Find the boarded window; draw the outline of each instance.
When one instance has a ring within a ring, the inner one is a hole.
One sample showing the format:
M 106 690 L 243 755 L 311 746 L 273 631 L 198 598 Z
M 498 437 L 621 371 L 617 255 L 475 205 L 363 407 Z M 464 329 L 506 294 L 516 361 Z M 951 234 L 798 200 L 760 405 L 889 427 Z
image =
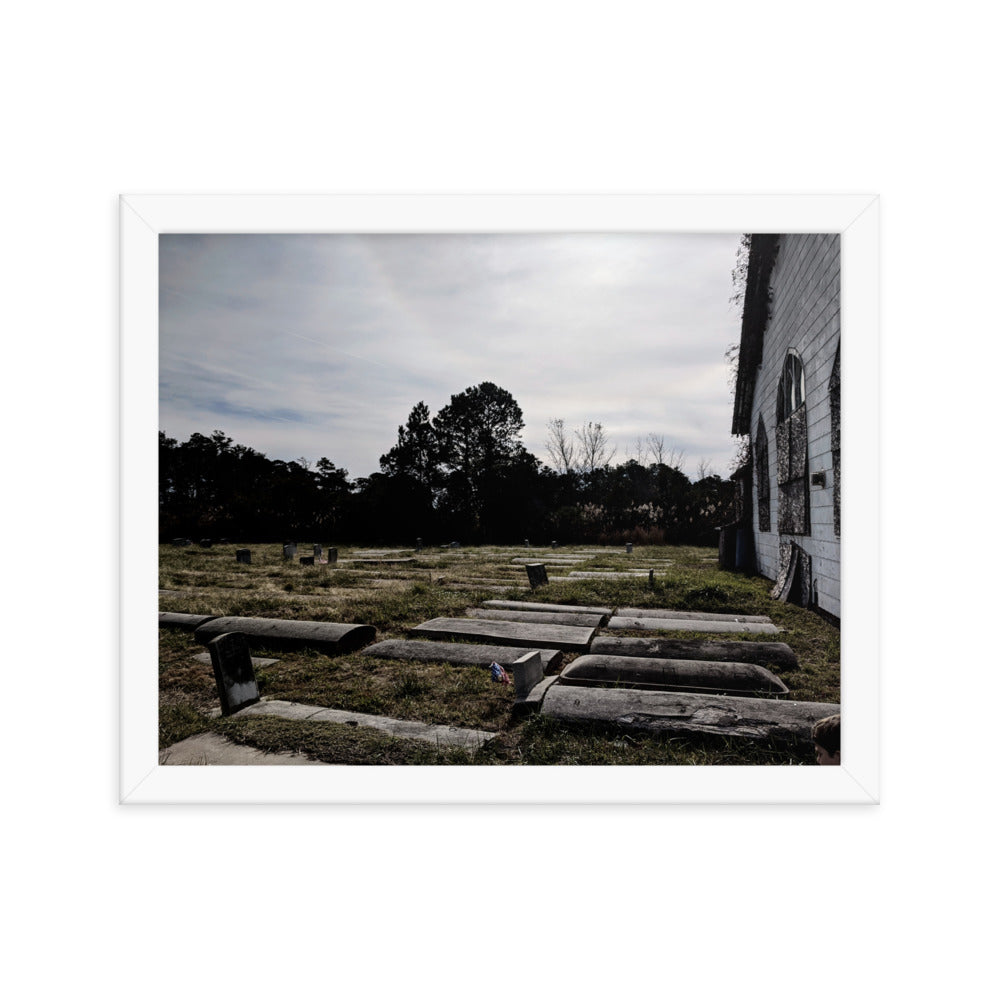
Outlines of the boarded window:
M 808 476 L 807 411 L 805 396 L 805 375 L 799 357 L 793 352 L 788 352 L 777 394 L 776 456 L 778 492 L 778 532 L 785 534 L 806 535 L 810 533 Z
M 768 443 L 763 419 L 759 416 L 756 439 L 754 445 L 755 471 L 759 530 L 763 532 L 771 532 L 770 501 L 771 492 L 770 486 Z

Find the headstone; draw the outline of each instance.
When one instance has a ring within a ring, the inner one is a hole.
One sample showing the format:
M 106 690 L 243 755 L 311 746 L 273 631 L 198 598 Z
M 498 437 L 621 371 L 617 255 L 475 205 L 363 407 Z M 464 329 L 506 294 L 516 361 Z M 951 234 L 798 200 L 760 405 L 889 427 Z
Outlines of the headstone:
M 285 543 L 282 550 L 284 559 L 290 559 L 294 557 L 296 553 L 297 547 L 294 543 Z
M 236 561 L 240 563 L 251 564 L 251 550 L 246 548 L 236 550 Z
M 524 698 L 544 676 L 544 672 L 541 658 L 537 652 L 530 652 L 514 661 L 512 668 L 515 685 L 515 697 Z
M 651 568 L 648 576 L 648 580 L 650 587 L 654 587 L 654 572 Z
M 211 539 L 207 538 L 203 538 L 199 540 L 199 546 L 205 548 L 211 548 L 213 543 Z
M 246 639 L 242 633 L 222 633 L 207 643 L 211 658 L 223 715 L 229 715 L 250 704 L 259 701 L 259 691 Z
M 547 584 L 548 580 L 546 569 L 544 563 L 529 563 L 524 565 L 527 573 L 529 584 L 532 589 Z
M 633 550 L 633 542 L 626 542 L 626 554 L 632 554 Z
M 331 564 L 336 564 L 338 557 L 338 549 L 330 547 L 328 557 L 328 562 Z
M 172 545 L 179 547 L 183 547 L 190 546 L 192 543 L 190 539 L 184 538 L 174 538 L 172 541 Z
M 524 547 L 526 548 L 530 548 L 530 542 L 528 538 L 524 538 Z
M 315 563 L 315 556 L 304 556 L 299 558 L 300 565 L 307 566 L 313 566 Z
M 422 551 L 423 546 L 422 542 L 422 538 L 418 537 L 416 540 L 416 550 L 418 553 Z
M 457 541 L 452 541 L 450 545 L 451 548 L 456 548 L 456 549 L 460 547 L 460 543 Z
M 322 546 L 318 544 L 313 544 L 313 556 L 315 560 L 322 560 L 323 551 Z
M 554 549 L 558 547 L 558 543 L 555 539 L 551 543 L 551 548 Z

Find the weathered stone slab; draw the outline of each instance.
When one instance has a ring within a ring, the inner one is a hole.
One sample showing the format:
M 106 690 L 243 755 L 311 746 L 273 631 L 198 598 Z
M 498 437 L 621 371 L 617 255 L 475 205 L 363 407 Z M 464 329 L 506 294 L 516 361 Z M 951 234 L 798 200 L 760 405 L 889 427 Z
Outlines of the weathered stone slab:
M 465 610 L 468 617 L 506 621 L 551 624 L 599 628 L 607 619 L 605 615 L 568 612 L 534 611 L 482 608 L 473 608 Z
M 327 653 L 343 653 L 358 649 L 374 640 L 376 631 L 373 626 L 322 622 L 226 616 L 210 620 L 195 630 L 195 639 L 205 644 L 218 635 L 228 632 L 242 632 L 250 645 L 285 650 L 312 647 Z
M 244 548 L 236 550 L 236 561 L 239 563 L 251 564 L 251 549 Z
M 344 560 L 346 562 L 359 565 L 375 565 L 379 566 L 386 565 L 411 564 L 417 561 L 414 557 L 394 558 L 387 558 L 375 557 L 373 558 L 356 558 Z M 334 557 L 331 561 L 335 561 Z
M 444 662 L 456 665 L 488 666 L 494 661 L 506 668 L 511 666 L 518 657 L 524 655 L 524 648 L 508 645 L 487 645 L 476 643 L 426 641 L 422 640 L 383 640 L 364 649 L 364 654 L 381 658 L 425 662 Z M 563 654 L 562 650 L 539 648 L 531 651 L 539 653 L 545 672 L 554 671 L 562 662 Z
M 488 608 L 533 611 L 550 611 L 570 613 L 580 613 L 607 616 L 611 616 L 614 612 L 613 608 L 601 607 L 581 606 L 564 604 L 518 601 L 488 600 L 483 602 L 483 607 Z
M 413 739 L 440 745 L 463 747 L 467 749 L 475 749 L 496 736 L 494 732 L 425 723 L 333 709 L 299 705 L 275 700 L 260 702 L 243 710 L 240 716 L 251 715 L 274 716 L 302 721 L 336 723 L 376 729 L 396 738 Z
M 668 734 L 702 733 L 760 740 L 771 738 L 791 742 L 810 742 L 813 724 L 821 718 L 840 712 L 840 705 L 732 696 L 613 688 L 581 687 L 555 683 L 546 692 L 541 709 L 542 714 L 567 722 L 605 722 L 631 728 Z
M 753 663 L 782 670 L 798 670 L 798 662 L 794 651 L 785 643 L 689 639 L 671 639 L 661 638 L 596 636 L 591 645 L 591 653 L 618 656 L 630 656 L 672 659 L 691 659 L 717 661 L 735 661 Z
M 207 643 L 211 659 L 223 715 L 229 715 L 259 700 L 259 691 L 246 639 L 243 634 L 236 632 L 217 635 Z
M 718 633 L 741 633 L 776 634 L 783 630 L 771 624 L 748 622 L 714 621 L 683 619 L 663 619 L 615 616 L 611 618 L 607 625 L 608 629 L 663 631 L 684 631 Z
M 769 616 L 747 615 L 736 613 L 713 613 L 698 611 L 677 611 L 669 609 L 628 608 L 624 607 L 618 609 L 616 614 L 621 617 L 637 617 L 669 619 L 716 621 L 730 621 L 764 623 L 771 623 Z
M 570 652 L 586 652 L 594 636 L 596 629 L 572 626 L 451 618 L 437 618 L 410 629 L 411 634 L 432 638 L 447 638 L 475 642 L 485 642 L 527 648 L 546 648 L 559 649 Z
M 544 563 L 527 563 L 525 566 L 529 583 L 532 589 L 549 583 Z
M 779 695 L 788 693 L 788 688 L 779 678 L 760 665 L 740 662 L 617 656 L 591 653 L 580 657 L 562 671 L 560 683 L 605 686 L 620 685 L 648 689 L 666 689 L 714 693 Z
M 194 632 L 200 626 L 219 616 L 200 615 L 166 612 L 159 612 L 159 628 L 176 628 Z
M 251 656 L 251 664 L 255 670 L 281 662 L 274 658 L 264 658 Z M 196 654 L 191 658 L 195 661 L 211 665 L 212 663 L 210 652 Z
M 568 575 L 572 578 L 607 578 L 648 576 L 650 569 L 637 569 L 633 570 L 611 571 L 590 570 L 588 571 L 570 571 Z

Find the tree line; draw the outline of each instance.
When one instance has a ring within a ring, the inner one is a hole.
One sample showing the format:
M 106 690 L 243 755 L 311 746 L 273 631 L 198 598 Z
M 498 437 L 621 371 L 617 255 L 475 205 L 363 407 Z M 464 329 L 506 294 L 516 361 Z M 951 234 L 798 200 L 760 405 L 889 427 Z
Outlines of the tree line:
M 695 482 L 682 473 L 677 455 L 665 452 L 662 439 L 651 435 L 637 454 L 616 465 L 602 425 L 590 422 L 570 437 L 563 421 L 550 421 L 548 447 L 552 467 L 544 465 L 522 445 L 523 413 L 510 393 L 489 381 L 459 392 L 434 416 L 421 400 L 398 429 L 396 442 L 380 459 L 380 472 L 354 479 L 324 456 L 318 462 L 273 460 L 216 430 L 209 436 L 196 433 L 183 443 L 159 434 L 159 527 L 162 542 L 178 536 L 246 541 L 333 540 L 364 544 L 412 543 L 420 536 L 428 546 L 456 540 L 465 543 L 559 543 L 717 544 L 716 528 L 733 519 L 734 485 L 702 467 Z

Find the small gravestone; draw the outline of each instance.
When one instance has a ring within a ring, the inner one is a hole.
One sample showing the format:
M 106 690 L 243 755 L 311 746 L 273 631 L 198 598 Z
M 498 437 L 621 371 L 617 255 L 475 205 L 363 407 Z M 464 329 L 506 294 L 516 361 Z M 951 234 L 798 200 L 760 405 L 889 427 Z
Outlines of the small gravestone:
M 313 555 L 314 559 L 318 560 L 322 559 L 323 551 L 322 546 L 318 544 L 313 544 Z
M 555 539 L 551 543 L 551 548 L 554 549 L 558 547 L 558 543 Z
M 338 549 L 330 547 L 328 555 L 328 562 L 331 564 L 336 564 L 338 557 Z
M 223 633 L 207 643 L 211 658 L 223 715 L 229 715 L 250 704 L 259 701 L 259 691 L 246 639 L 242 633 Z
M 649 586 L 652 587 L 654 586 L 654 570 L 650 569 L 648 577 Z
M 527 563 L 525 567 L 527 574 L 530 587 L 534 589 L 539 586 L 545 585 L 549 582 L 548 579 L 545 565 L 542 563 Z
M 422 542 L 422 538 L 418 537 L 416 540 L 416 550 L 418 553 L 422 551 L 423 546 Z
M 530 543 L 528 538 L 524 538 L 524 547 L 526 548 L 530 548 Z
M 204 538 L 199 540 L 199 546 L 204 548 L 208 548 L 212 547 L 213 541 L 208 538 Z
M 315 563 L 315 556 L 304 556 L 299 558 L 300 565 L 307 566 L 313 566 Z
M 514 661 L 512 665 L 512 672 L 514 676 L 515 688 L 515 697 L 523 698 L 544 678 L 544 671 L 541 657 L 537 651 L 532 651 Z
M 177 547 L 184 547 L 189 546 L 192 544 L 190 539 L 184 538 L 176 538 L 172 540 L 172 544 Z
M 454 549 L 456 549 L 460 547 L 460 543 L 458 541 L 454 541 L 450 543 L 450 547 Z
M 626 554 L 632 554 L 633 550 L 633 542 L 626 542 Z
M 296 553 L 296 546 L 292 543 L 287 543 L 283 545 L 282 552 L 284 560 L 293 558 Z
M 251 564 L 251 550 L 244 548 L 236 550 L 236 561 L 240 563 Z

